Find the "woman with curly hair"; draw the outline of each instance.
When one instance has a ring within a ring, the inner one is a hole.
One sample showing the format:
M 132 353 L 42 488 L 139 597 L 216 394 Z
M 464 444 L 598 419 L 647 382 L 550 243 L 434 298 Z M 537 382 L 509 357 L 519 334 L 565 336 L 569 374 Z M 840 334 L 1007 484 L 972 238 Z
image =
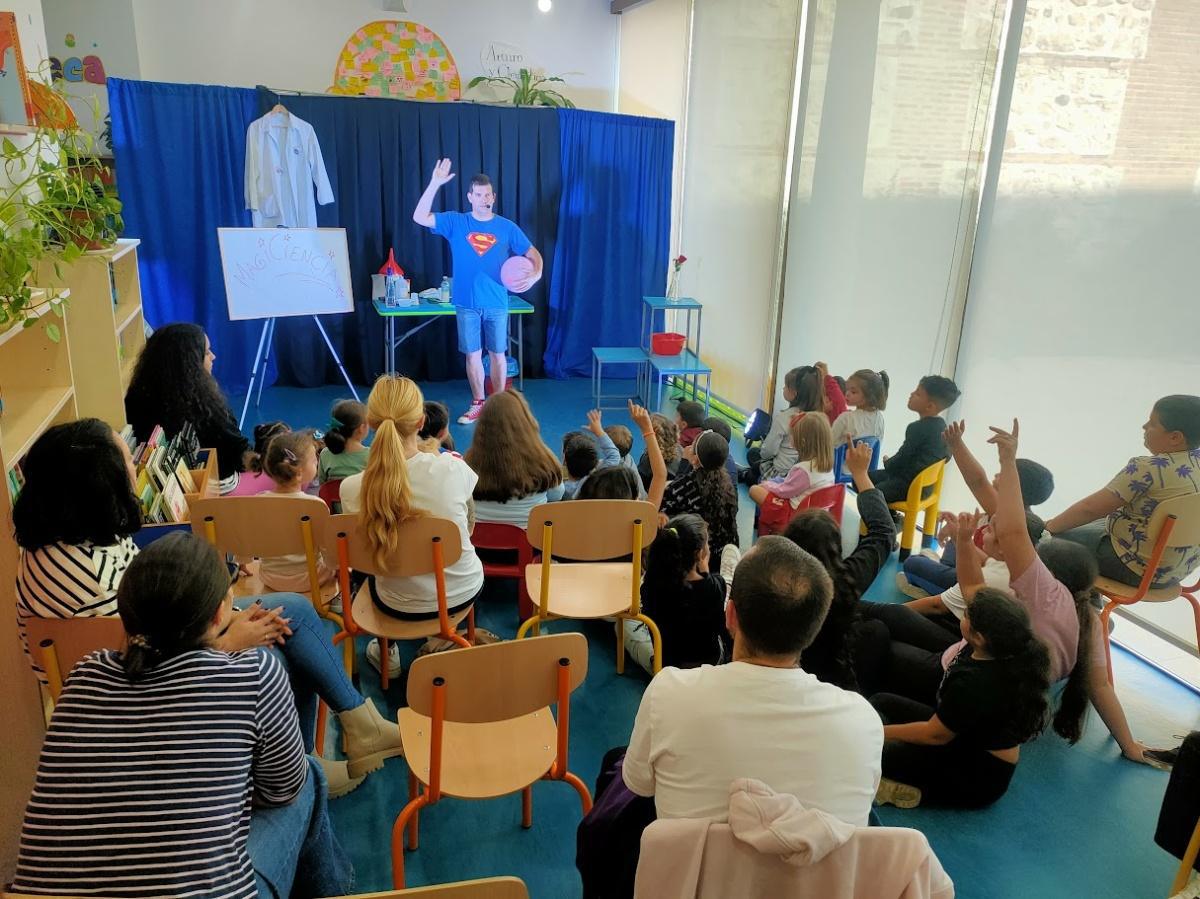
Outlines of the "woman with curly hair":
M 560 500 L 563 494 L 562 470 L 558 459 L 542 440 L 539 425 L 524 397 L 518 392 L 506 390 L 488 397 L 479 415 L 473 440 L 463 459 L 478 476 L 474 491 L 476 520 L 525 527 L 531 510 L 539 504 Z
M 147 341 L 137 361 L 125 398 L 126 417 L 139 441 L 147 441 L 156 426 L 161 425 L 168 438 L 175 437 L 188 422 L 193 426 L 201 446 L 216 449 L 221 493 L 229 493 L 236 488 L 239 474 L 247 469 L 252 453 L 250 442 L 242 433 L 223 393 L 211 373 L 215 357 L 208 339 L 200 325 L 176 322 L 156 330 Z

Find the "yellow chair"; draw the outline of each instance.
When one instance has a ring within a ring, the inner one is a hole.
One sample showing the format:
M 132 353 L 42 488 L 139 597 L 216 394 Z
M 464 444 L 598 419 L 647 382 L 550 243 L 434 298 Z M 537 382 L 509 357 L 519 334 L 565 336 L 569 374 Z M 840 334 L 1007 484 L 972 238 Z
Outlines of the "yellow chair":
M 532 783 L 542 779 L 566 781 L 578 792 L 585 815 L 593 805 L 589 790 L 578 777 L 567 770 L 570 706 L 570 695 L 586 678 L 588 659 L 587 641 L 580 633 L 564 633 L 427 655 L 416 660 L 409 671 L 406 708 L 399 709 L 398 718 L 405 757 L 409 766 L 409 801 L 395 820 L 392 833 L 393 884 L 398 888 L 404 887 L 404 838 L 407 831 L 409 850 L 418 848 L 418 816 L 421 809 L 436 804 L 444 795 L 464 799 L 486 799 L 522 792 L 522 827 L 532 826 Z M 557 721 L 548 706 L 557 704 Z
M 641 552 L 652 542 L 657 531 L 658 512 L 649 502 L 626 500 L 579 500 L 538 505 L 530 513 L 526 535 L 531 545 L 541 552 L 541 558 L 524 569 L 529 596 L 538 598 L 538 609 L 518 630 L 517 638 L 539 633 L 541 624 L 558 618 L 589 619 L 616 617 L 617 653 L 616 671 L 623 674 L 625 658 L 623 621 L 629 619 L 644 622 L 650 630 L 653 647 L 653 672 L 661 670 L 662 645 L 657 625 L 640 610 Z M 626 556 L 630 556 L 630 561 L 604 561 Z M 555 556 L 572 562 L 553 562 Z
M 356 514 L 342 513 L 329 519 L 326 544 L 337 555 L 343 600 L 344 629 L 334 637 L 335 643 L 344 642 L 352 651 L 353 638 L 361 634 L 375 637 L 380 641 L 382 687 L 386 690 L 390 683 L 387 661 L 390 641 L 423 639 L 437 636 L 466 648 L 474 643 L 474 604 L 450 616 L 447 605 L 444 571 L 461 557 L 462 549 L 459 528 L 453 521 L 426 516 L 413 519 L 400 525 L 398 549 L 382 566 L 377 564 Z M 438 610 L 438 618 L 419 620 L 400 619 L 378 609 L 371 595 L 370 584 L 364 583 L 350 602 L 350 574 L 351 570 L 374 576 L 409 577 L 431 574 L 435 576 Z M 465 619 L 469 633 L 465 639 L 457 633 L 457 628 Z
M 390 891 L 339 897 L 335 899 L 406 899 L 410 897 L 425 897 L 429 899 L 529 899 L 529 892 L 523 881 L 514 877 L 497 877 Z M 28 894 L 0 893 L 0 899 L 80 899 L 80 897 L 36 897 Z M 101 897 L 89 897 L 89 899 L 101 899 Z
M 92 617 L 53 618 L 31 617 L 25 619 L 27 639 L 32 652 L 38 655 L 47 677 L 47 688 L 53 703 L 57 704 L 63 685 L 63 672 L 69 673 L 77 663 L 92 652 L 102 649 L 120 649 L 124 644 L 126 635 L 121 620 L 117 615 Z
M 900 543 L 899 560 L 903 561 L 910 555 L 913 547 L 917 525 L 917 516 L 924 511 L 923 531 L 924 538 L 930 538 L 936 534 L 941 492 L 944 479 L 946 460 L 940 460 L 921 471 L 911 482 L 905 501 L 888 504 L 890 509 L 903 514 L 903 524 Z M 923 494 L 927 488 L 932 488 L 927 496 Z
M 1139 602 L 1167 602 L 1182 597 L 1191 605 L 1195 624 L 1197 645 L 1200 649 L 1200 602 L 1194 592 L 1194 587 L 1173 586 L 1154 589 L 1151 584 L 1164 554 L 1168 549 L 1200 545 L 1200 493 L 1159 502 L 1146 529 L 1146 541 L 1152 548 L 1142 580 L 1137 587 L 1104 577 L 1097 578 L 1096 589 L 1109 600 L 1100 615 L 1110 684 L 1113 680 L 1109 634 L 1109 618 L 1118 607 L 1132 605 Z

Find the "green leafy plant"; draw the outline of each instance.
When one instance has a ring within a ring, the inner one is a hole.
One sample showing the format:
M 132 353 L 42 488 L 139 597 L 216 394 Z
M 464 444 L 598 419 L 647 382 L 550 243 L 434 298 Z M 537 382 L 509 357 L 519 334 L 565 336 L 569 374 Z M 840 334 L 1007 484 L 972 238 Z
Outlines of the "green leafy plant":
M 100 174 L 104 169 L 96 150 L 96 139 L 73 123 L 68 125 L 59 116 L 43 116 L 30 134 L 17 140 L 5 136 L 0 142 L 0 331 L 19 324 L 30 328 L 41 315 L 30 279 L 39 268 L 50 266 L 61 277 L 61 266 L 79 258 L 87 250 L 111 246 L 123 228 L 120 200 L 106 192 Z M 51 290 L 45 300 L 56 314 L 61 315 L 64 298 Z M 46 330 L 52 340 L 59 339 L 59 327 L 51 323 Z M 57 85 L 54 91 L 65 104 L 65 96 Z
M 511 88 L 513 92 L 510 102 L 515 106 L 541 106 L 574 108 L 575 104 L 556 90 L 550 89 L 543 86 L 549 83 L 566 83 L 563 78 L 556 76 L 547 76 L 533 73 L 529 69 L 521 68 L 516 78 L 497 76 L 477 76 L 469 82 L 468 89 L 484 84 Z

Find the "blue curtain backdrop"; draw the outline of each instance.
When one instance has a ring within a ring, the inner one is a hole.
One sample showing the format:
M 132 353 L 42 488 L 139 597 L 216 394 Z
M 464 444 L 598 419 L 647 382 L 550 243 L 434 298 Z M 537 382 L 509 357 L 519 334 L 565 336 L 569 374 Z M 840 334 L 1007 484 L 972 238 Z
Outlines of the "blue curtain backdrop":
M 537 311 L 525 320 L 525 357 L 528 374 L 541 375 L 546 329 L 547 285 L 552 284 L 560 194 L 558 121 L 553 110 L 399 101 L 391 99 L 280 95 L 259 88 L 259 113 L 266 113 L 277 101 L 314 127 L 337 201 L 318 209 L 318 225 L 346 227 L 357 307 L 355 316 L 324 316 L 330 336 L 354 377 L 368 380 L 383 368 L 383 323 L 369 305 L 370 274 L 379 270 L 390 246 L 416 289 L 438 285 L 451 268 L 448 242 L 412 222 L 412 213 L 439 157 L 451 158 L 456 178 L 439 191 L 434 210 L 468 211 L 465 197 L 472 174 L 483 172 L 492 178 L 497 195 L 496 213 L 516 221 L 547 260 L 542 281 L 524 295 Z M 276 334 L 281 382 L 305 386 L 337 382 L 339 375 L 310 320 L 280 319 Z M 415 378 L 440 380 L 464 377 L 453 321 L 443 318 L 404 344 L 397 358 L 397 368 Z
M 562 192 L 559 206 L 558 237 L 549 299 L 550 313 L 545 360 L 546 373 L 555 378 L 590 374 L 592 346 L 634 346 L 638 345 L 642 296 L 663 294 L 668 269 L 674 126 L 671 121 L 570 109 L 559 110 Z
M 410 217 L 437 158 L 450 156 L 458 177 L 440 192 L 434 209 L 464 211 L 468 177 L 479 170 L 492 175 L 498 194 L 497 212 L 518 222 L 546 259 L 545 278 L 526 295 L 538 311 L 526 321 L 526 364 L 530 374 L 546 373 L 556 377 L 588 374 L 592 345 L 636 345 L 641 296 L 662 291 L 668 264 L 673 123 L 664 121 L 581 111 L 442 104 L 328 96 L 276 96 L 271 91 L 112 79 L 108 81 L 119 189 L 125 206 L 126 234 L 142 238 L 140 258 L 147 318 L 154 326 L 177 320 L 197 321 L 207 329 L 218 355 L 214 373 L 229 392 L 239 392 L 247 383 L 261 324 L 229 321 L 215 228 L 250 225 L 243 185 L 246 127 L 277 101 L 314 126 L 334 190 L 335 204 L 318 208 L 319 225 L 346 227 L 357 307 L 353 315 L 322 318 L 354 380 L 367 384 L 383 368 L 382 325 L 369 304 L 370 274 L 378 270 L 391 246 L 417 289 L 437 284 L 451 268 L 447 244 L 413 223 Z M 272 361 L 281 382 L 308 387 L 341 380 L 310 320 L 280 318 Z M 414 378 L 462 378 L 453 324 L 442 319 L 403 345 L 396 366 Z
M 220 384 L 233 393 L 245 389 L 261 325 L 256 322 L 229 322 L 216 231 L 217 227 L 248 227 L 251 223 L 244 202 L 243 180 L 246 127 L 257 116 L 258 100 L 253 89 L 148 82 L 111 78 L 107 82 L 112 121 L 112 139 L 126 235 L 140 237 L 139 263 L 146 320 L 155 327 L 179 320 L 200 323 L 209 334 L 217 357 L 213 370 Z

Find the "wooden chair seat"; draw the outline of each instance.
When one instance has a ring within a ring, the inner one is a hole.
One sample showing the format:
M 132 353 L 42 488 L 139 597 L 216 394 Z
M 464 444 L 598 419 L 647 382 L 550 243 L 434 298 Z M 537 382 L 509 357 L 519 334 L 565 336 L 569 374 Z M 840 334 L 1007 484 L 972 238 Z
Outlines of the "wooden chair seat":
M 552 564 L 551 580 L 553 585 L 548 605 L 549 613 L 554 616 L 577 619 L 591 619 L 608 617 L 629 610 L 632 585 L 632 566 L 627 562 L 597 563 L 556 563 Z M 542 564 L 530 564 L 525 571 L 526 583 L 530 596 L 539 596 L 541 592 Z
M 1138 596 L 1139 587 L 1130 585 L 1104 577 L 1098 577 L 1095 583 L 1097 589 L 1107 596 L 1118 596 L 1131 599 Z M 1182 588 L 1178 585 L 1168 587 L 1148 589 L 1139 601 L 1154 602 L 1165 602 L 1179 598 L 1182 594 Z
M 377 608 L 371 595 L 369 585 L 364 583 L 355 597 L 352 609 L 353 617 L 357 627 L 371 634 L 391 641 L 402 640 L 415 640 L 439 635 L 441 628 L 438 617 L 421 620 L 406 620 L 391 616 Z M 473 607 L 469 606 L 449 616 L 451 629 L 456 629 L 460 623 L 466 619 Z
M 483 799 L 512 794 L 538 780 L 549 771 L 555 760 L 557 744 L 557 724 L 548 707 L 517 718 L 487 723 L 464 723 L 449 721 L 444 722 L 441 793 L 463 799 Z M 405 707 L 397 711 L 405 757 L 410 770 L 425 785 L 429 778 L 431 720 Z

